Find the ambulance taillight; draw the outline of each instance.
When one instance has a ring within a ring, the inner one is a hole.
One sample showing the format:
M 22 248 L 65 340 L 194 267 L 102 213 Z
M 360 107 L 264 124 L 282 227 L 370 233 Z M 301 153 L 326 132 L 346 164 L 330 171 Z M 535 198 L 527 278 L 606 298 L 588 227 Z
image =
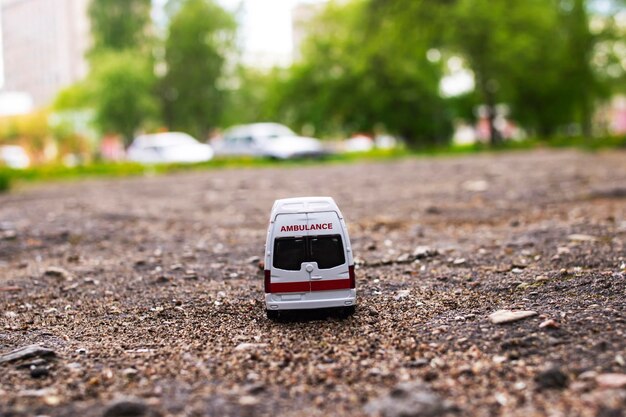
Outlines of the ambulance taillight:
M 265 293 L 270 293 L 271 291 L 270 286 L 271 288 L 271 271 L 269 270 L 264 270 L 264 289 Z
M 356 282 L 354 265 L 350 265 L 349 268 L 350 290 L 356 288 Z

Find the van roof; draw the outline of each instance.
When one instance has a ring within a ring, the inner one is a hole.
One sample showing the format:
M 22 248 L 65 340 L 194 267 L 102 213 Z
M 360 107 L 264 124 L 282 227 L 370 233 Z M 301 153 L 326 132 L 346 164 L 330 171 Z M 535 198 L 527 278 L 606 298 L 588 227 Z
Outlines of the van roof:
M 296 198 L 289 198 L 276 200 L 273 206 L 271 214 L 271 220 L 275 219 L 277 215 L 289 213 L 311 212 L 334 211 L 341 217 L 341 213 L 337 205 L 332 197 L 298 197 Z

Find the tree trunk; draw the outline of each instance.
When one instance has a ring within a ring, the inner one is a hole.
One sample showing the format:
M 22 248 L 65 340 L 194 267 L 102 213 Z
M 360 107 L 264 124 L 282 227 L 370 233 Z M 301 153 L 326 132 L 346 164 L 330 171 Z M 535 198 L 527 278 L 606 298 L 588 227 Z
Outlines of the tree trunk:
M 495 102 L 495 98 L 492 93 L 487 88 L 486 95 L 486 100 L 487 112 L 489 131 L 489 142 L 491 146 L 497 146 L 502 142 L 502 138 L 500 132 L 496 129 L 495 124 L 496 115 Z
M 489 78 L 485 76 L 479 76 L 478 84 L 486 105 L 489 135 L 489 144 L 492 146 L 498 145 L 501 141 L 501 137 L 495 126 L 496 111 L 495 110 L 495 88 L 488 82 Z
M 588 95 L 584 94 L 581 98 L 581 125 L 582 133 L 586 140 L 590 140 L 592 136 L 592 120 L 591 122 L 592 114 L 591 107 L 589 101 Z

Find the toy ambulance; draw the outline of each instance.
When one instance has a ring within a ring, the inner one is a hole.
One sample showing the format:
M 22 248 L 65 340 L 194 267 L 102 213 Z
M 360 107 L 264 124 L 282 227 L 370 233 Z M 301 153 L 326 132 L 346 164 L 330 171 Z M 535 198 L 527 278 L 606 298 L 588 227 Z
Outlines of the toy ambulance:
M 271 319 L 278 318 L 281 311 L 329 308 L 341 308 L 346 315 L 354 314 L 356 303 L 355 275 L 353 256 L 347 229 L 343 216 L 334 200 L 330 197 L 302 197 L 276 200 L 272 208 L 265 249 L 265 276 L 264 285 L 267 316 Z

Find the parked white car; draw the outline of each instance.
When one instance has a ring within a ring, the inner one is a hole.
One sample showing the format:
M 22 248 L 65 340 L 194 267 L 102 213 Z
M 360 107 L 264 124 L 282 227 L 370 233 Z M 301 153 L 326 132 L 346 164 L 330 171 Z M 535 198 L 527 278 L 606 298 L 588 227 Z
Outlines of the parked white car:
M 4 165 L 10 168 L 17 169 L 24 169 L 29 167 L 31 162 L 29 157 L 25 150 L 21 146 L 13 145 L 4 145 L 0 147 L 0 166 Z
M 149 134 L 138 136 L 129 147 L 127 151 L 127 159 L 131 161 L 147 164 L 172 163 L 196 163 L 208 161 L 212 159 L 214 155 L 213 149 L 209 145 L 200 143 L 188 134 L 179 132 L 167 132 L 163 133 Z
M 222 138 L 215 142 L 215 150 L 218 155 L 228 155 L 249 156 L 268 157 L 278 159 L 288 159 L 302 157 L 322 156 L 325 152 L 320 141 L 314 138 L 299 136 L 287 127 L 276 123 L 256 123 L 252 124 L 235 126 L 226 130 Z

